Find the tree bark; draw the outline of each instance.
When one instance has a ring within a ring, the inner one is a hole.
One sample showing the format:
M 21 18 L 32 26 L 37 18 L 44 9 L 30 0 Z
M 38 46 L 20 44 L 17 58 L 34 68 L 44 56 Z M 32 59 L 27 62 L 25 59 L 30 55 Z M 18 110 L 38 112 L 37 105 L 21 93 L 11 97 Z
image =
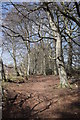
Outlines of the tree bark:
M 58 71 L 57 66 L 56 59 L 54 59 L 54 75 L 58 75 Z M 56 58 L 56 41 L 54 41 L 54 58 Z
M 13 54 L 14 66 L 16 73 L 17 76 L 21 76 L 20 75 L 18 71 L 16 60 L 15 51 L 14 44 L 13 47 Z
M 58 70 L 60 79 L 60 85 L 63 86 L 67 86 L 67 82 L 68 84 L 67 79 L 67 75 L 64 64 L 62 54 L 62 43 L 60 34 L 58 32 L 56 33 L 57 37 L 56 48 L 56 57 Z
M 72 42 L 70 40 L 68 43 L 69 47 L 68 56 L 68 70 L 70 74 L 72 71 Z
M 54 59 L 55 57 L 54 62 L 54 75 L 58 75 L 58 72 L 56 59 L 56 42 L 57 41 L 53 40 L 54 48 Z M 55 31 L 52 19 L 49 13 L 49 11 L 47 11 L 47 13 L 49 21 L 50 26 L 53 31 L 53 36 L 55 36 L 55 34 L 54 29 Z
M 15 46 L 14 37 L 12 37 L 12 55 L 11 55 L 13 58 L 14 64 L 14 68 L 17 76 L 21 76 L 20 75 L 18 71 L 16 59 L 16 53 L 15 55 L 16 50 Z
M 27 57 L 28 58 L 28 62 L 27 62 L 27 72 L 26 72 L 28 76 L 30 75 L 30 53 L 32 52 L 30 51 L 30 42 L 29 41 L 26 41 L 26 47 L 28 52 L 28 56 Z M 29 32 L 28 29 L 26 28 L 25 37 L 28 37 L 28 40 L 29 40 Z M 26 26 L 25 26 L 26 27 Z
M 28 63 L 27 70 L 27 74 L 29 77 L 30 69 L 30 52 L 28 50 Z
M 5 80 L 6 82 L 6 78 L 4 68 L 3 62 L 1 58 L 0 59 L 0 80 Z
M 42 54 L 44 54 L 43 61 L 43 75 L 46 75 L 46 64 L 45 57 L 45 53 Z
M 50 25 L 52 29 L 53 30 L 57 31 L 55 32 L 55 36 L 54 36 L 56 39 L 56 60 L 59 74 L 60 80 L 60 84 L 63 88 L 63 86 L 67 86 L 67 75 L 64 64 L 62 54 L 62 43 L 61 36 L 56 25 L 54 21 L 54 18 L 52 17 L 53 15 L 49 12 L 52 12 L 48 9 L 50 8 L 47 8 L 47 13 Z
M 37 74 L 37 55 L 35 54 L 34 66 L 34 74 Z

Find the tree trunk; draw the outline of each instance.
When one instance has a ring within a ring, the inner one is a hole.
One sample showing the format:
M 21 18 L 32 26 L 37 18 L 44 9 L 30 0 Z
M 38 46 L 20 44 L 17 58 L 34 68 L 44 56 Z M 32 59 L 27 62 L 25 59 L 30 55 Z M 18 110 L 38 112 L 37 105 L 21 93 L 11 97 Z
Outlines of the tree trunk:
M 21 76 L 20 75 L 17 68 L 16 59 L 14 57 L 14 63 L 15 69 L 17 76 Z
M 0 60 L 0 80 L 2 80 L 2 66 L 1 57 Z
M 15 71 L 17 76 L 20 76 L 19 72 L 18 72 L 16 60 L 14 49 L 13 47 L 13 55 L 14 65 Z
M 57 66 L 56 59 L 54 59 L 54 75 L 58 75 L 58 71 Z M 56 58 L 56 41 L 54 41 L 54 58 Z
M 26 72 L 29 77 L 30 71 L 30 52 L 31 54 L 30 47 L 30 42 L 27 42 L 26 40 L 26 47 L 28 52 L 27 56 L 28 60 L 27 65 L 27 72 Z M 27 33 L 28 38 L 29 37 L 29 33 Z
M 12 36 L 12 47 L 13 53 L 12 57 L 13 55 L 14 65 L 15 71 L 17 76 L 21 76 L 20 75 L 18 71 L 16 60 L 16 55 L 15 54 L 16 50 L 14 42 L 14 38 Z
M 56 59 L 56 42 L 57 41 L 53 40 L 54 48 L 54 59 L 55 57 L 54 62 L 54 75 L 58 75 L 58 72 Z M 53 30 L 53 37 L 56 36 L 54 31 L 55 29 L 54 30 L 54 25 L 51 17 L 48 11 L 47 13 L 48 17 L 51 29 Z
M 60 80 L 60 84 L 63 88 L 63 86 L 67 86 L 67 73 L 66 73 L 64 64 L 62 54 L 62 42 L 61 37 L 58 30 L 57 26 L 55 25 L 53 15 L 52 16 L 51 12 L 47 6 L 47 13 L 50 25 L 55 34 L 54 35 L 53 37 L 57 38 L 56 39 L 56 60 L 59 74 Z
M 67 86 L 67 75 L 64 64 L 62 54 L 62 43 L 60 34 L 58 32 L 56 33 L 57 37 L 56 48 L 56 57 L 58 70 L 60 79 L 60 85 L 63 86 Z
M 37 58 L 35 53 L 35 57 L 34 66 L 34 74 L 37 74 Z
M 5 73 L 4 68 L 3 62 L 1 58 L 0 59 L 0 80 L 5 80 L 6 81 Z
M 68 45 L 69 45 L 68 58 L 68 70 L 70 74 L 72 71 L 72 44 L 71 40 L 69 40 Z
M 45 53 L 42 54 L 44 54 L 43 61 L 43 75 L 46 75 L 46 68 L 45 70 L 46 64 L 45 57 Z
M 27 74 L 29 77 L 30 69 L 30 53 L 28 51 L 28 63 L 27 70 Z
M 41 63 L 40 74 L 43 74 L 43 61 L 41 57 Z

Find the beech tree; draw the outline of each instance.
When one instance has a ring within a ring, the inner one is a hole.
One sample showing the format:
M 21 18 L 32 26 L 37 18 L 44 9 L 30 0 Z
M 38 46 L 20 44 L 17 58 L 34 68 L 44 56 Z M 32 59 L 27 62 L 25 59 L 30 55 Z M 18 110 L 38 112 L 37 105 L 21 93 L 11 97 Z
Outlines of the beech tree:
M 64 63 L 62 57 L 63 56 L 62 53 L 62 45 L 61 36 L 55 22 L 54 21 L 53 15 L 52 14 L 50 10 L 48 5 L 46 4 L 47 9 L 46 10 L 50 24 L 52 28 L 52 29 L 56 31 L 55 33 L 56 39 L 56 58 L 55 58 L 57 62 L 57 65 L 60 78 L 60 82 L 61 86 L 67 86 L 67 74 L 65 70 Z
M 80 18 L 79 17 L 79 5 L 78 3 L 74 3 L 68 2 L 70 3 L 64 2 L 54 2 L 56 3 L 51 2 L 25 3 L 14 3 L 10 2 L 13 7 L 11 11 L 9 11 L 8 16 L 8 17 L 12 14 L 11 18 L 8 20 L 11 22 L 10 27 L 8 23 L 6 24 L 3 23 L 2 28 L 3 26 L 4 31 L 9 31 L 7 35 L 16 38 L 20 38 L 21 41 L 23 41 L 26 47 L 27 63 L 27 75 L 29 75 L 29 72 L 34 70 L 34 73 L 38 74 L 38 71 L 43 71 L 44 76 L 46 73 L 46 66 L 50 65 L 49 66 L 48 68 L 50 68 L 51 62 L 50 64 L 50 60 L 53 60 L 54 72 L 54 73 L 56 76 L 59 72 L 60 81 L 60 85 L 64 87 L 67 86 L 68 86 L 68 81 L 66 67 L 68 68 L 69 72 L 70 72 L 73 66 L 73 46 L 74 44 L 78 46 L 79 46 L 79 42 L 75 40 L 77 38 L 78 34 L 79 33 L 77 33 L 80 25 L 79 22 Z M 43 51 L 42 58 L 41 56 L 42 60 L 41 66 L 43 67 L 43 69 L 39 67 L 38 67 L 40 56 L 40 51 L 42 50 Z M 67 59 L 68 64 L 65 63 L 65 57 L 66 56 L 68 57 L 68 61 Z M 12 27 L 12 24 L 14 24 L 15 28 L 13 31 Z M 65 47 L 67 45 L 69 49 L 66 50 Z M 64 51 L 65 49 L 66 53 L 64 57 L 64 55 Z M 36 47 L 32 49 L 32 48 L 33 45 Z M 40 47 L 38 45 L 42 45 L 40 50 Z M 48 53 L 46 55 L 46 51 L 47 49 Z M 77 32 L 76 29 L 76 25 L 77 27 Z M 37 45 L 35 45 L 34 45 L 36 42 Z M 46 41 L 48 41 L 47 44 L 46 43 Z M 77 34 L 75 37 L 76 32 Z M 53 50 L 52 47 L 52 45 L 53 46 Z M 32 57 L 33 55 L 34 57 L 34 58 Z M 34 52 L 31 51 L 33 50 Z M 48 60 L 48 65 L 47 63 Z M 34 65 L 31 64 L 33 63 Z M 30 66 L 32 65 L 33 67 Z M 64 45 L 63 44 L 64 41 Z

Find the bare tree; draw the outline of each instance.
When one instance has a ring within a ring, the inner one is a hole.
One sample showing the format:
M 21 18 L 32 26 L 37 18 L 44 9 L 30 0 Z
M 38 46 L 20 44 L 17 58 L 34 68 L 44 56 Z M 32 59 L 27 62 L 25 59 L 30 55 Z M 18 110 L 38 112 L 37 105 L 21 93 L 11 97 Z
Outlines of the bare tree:
M 7 35 L 11 37 L 18 38 L 20 38 L 25 44 L 27 50 L 26 55 L 28 56 L 27 59 L 27 75 L 29 75 L 30 70 L 33 69 L 34 69 L 35 73 L 38 73 L 38 71 L 43 71 L 44 75 L 46 72 L 46 66 L 51 66 L 49 55 L 50 52 L 50 56 L 53 51 L 52 61 L 53 59 L 54 67 L 54 73 L 56 76 L 59 72 L 60 82 L 61 86 L 67 86 L 68 84 L 67 78 L 67 74 L 64 61 L 66 60 L 64 58 L 64 49 L 69 53 L 68 54 L 66 53 L 65 55 L 68 56 L 68 61 L 69 65 L 67 65 L 67 67 L 69 66 L 69 70 L 71 69 L 72 65 L 72 53 L 73 43 L 77 45 L 79 45 L 79 43 L 75 41 L 75 36 L 76 30 L 74 33 L 71 27 L 74 26 L 74 30 L 76 25 L 78 28 L 79 26 L 79 15 L 78 4 L 70 3 L 59 3 L 55 2 L 53 5 L 53 2 L 48 2 L 32 3 L 34 4 L 28 3 L 23 3 L 21 4 L 17 3 L 13 3 L 11 2 L 14 8 L 9 12 L 9 17 L 11 13 L 12 14 L 12 18 L 11 16 L 9 20 L 11 23 L 9 27 L 9 24 L 4 24 L 1 26 L 5 29 L 3 30 L 9 31 Z M 33 53 L 34 59 L 32 56 L 31 58 L 32 50 L 32 44 L 30 43 L 35 43 L 37 42 L 40 46 L 40 41 L 42 44 L 42 49 L 37 45 L 35 49 L 34 50 L 34 55 Z M 41 50 L 43 50 L 41 66 L 43 66 L 42 70 L 38 70 L 41 68 L 37 66 L 41 61 L 39 60 L 40 58 L 40 54 Z M 63 50 L 63 41 L 68 45 L 69 49 L 69 51 L 65 49 L 65 47 Z M 48 47 L 47 45 L 45 41 L 47 40 L 50 45 Z M 13 31 L 12 27 L 12 23 L 14 24 L 15 28 Z M 69 23 L 71 22 L 71 24 L 65 24 L 65 21 L 68 21 Z M 54 48 L 53 46 L 53 50 L 51 49 L 52 45 L 51 45 L 53 41 Z M 74 7 L 73 9 L 73 6 L 74 4 L 77 10 L 76 12 Z M 32 66 L 34 66 L 33 68 L 31 67 L 32 63 L 35 64 Z M 46 49 L 48 52 L 47 56 L 46 54 Z M 70 28 L 70 30 L 68 30 L 67 31 L 67 27 L 68 25 L 68 29 Z M 48 51 L 47 46 L 49 49 L 51 51 Z M 33 59 L 33 62 L 32 61 L 31 59 Z M 47 47 L 45 47 L 46 44 Z M 71 20 L 73 21 L 72 23 Z M 75 26 L 74 25 L 75 22 Z M 46 59 L 47 57 L 47 61 Z

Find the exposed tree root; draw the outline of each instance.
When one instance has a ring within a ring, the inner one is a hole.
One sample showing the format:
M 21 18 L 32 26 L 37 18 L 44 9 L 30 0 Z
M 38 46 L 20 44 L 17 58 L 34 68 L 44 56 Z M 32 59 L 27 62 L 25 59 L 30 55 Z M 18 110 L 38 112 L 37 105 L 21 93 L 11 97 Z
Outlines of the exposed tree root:
M 68 88 L 72 89 L 72 87 L 69 82 L 68 82 L 64 84 L 60 83 L 58 87 L 59 88 Z

